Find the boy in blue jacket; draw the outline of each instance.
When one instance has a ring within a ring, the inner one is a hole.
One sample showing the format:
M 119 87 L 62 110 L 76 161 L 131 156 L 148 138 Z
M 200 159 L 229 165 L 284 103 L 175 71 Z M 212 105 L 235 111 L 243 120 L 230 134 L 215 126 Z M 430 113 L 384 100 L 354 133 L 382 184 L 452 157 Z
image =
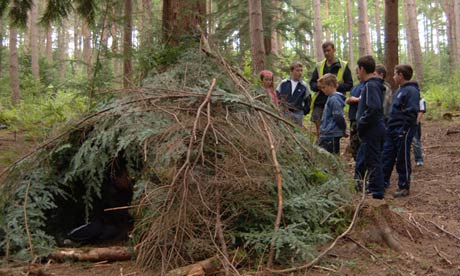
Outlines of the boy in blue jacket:
M 420 90 L 416 82 L 410 81 L 413 75 L 413 71 L 411 65 L 396 65 L 393 78 L 396 84 L 400 87 L 394 94 L 387 124 L 387 130 L 385 136 L 385 140 L 383 157 L 384 163 L 384 176 L 385 186 L 389 188 L 393 168 L 396 162 L 396 169 L 398 173 L 398 188 L 393 194 L 394 197 L 403 197 L 409 195 L 411 170 L 410 155 L 411 144 L 417 125 L 417 115 L 419 111 L 420 94 Z
M 319 87 L 327 97 L 327 99 L 321 121 L 320 130 L 320 136 L 319 145 L 331 153 L 335 154 L 339 154 L 340 150 L 340 139 L 344 136 L 346 136 L 346 123 L 344 117 L 345 96 L 342 94 L 337 92 L 338 82 L 336 76 L 330 73 L 327 73 L 318 80 Z
M 382 167 L 382 149 L 383 139 L 385 131 L 384 127 L 383 106 L 384 92 L 383 79 L 377 78 L 374 73 L 376 65 L 373 56 L 363 56 L 358 61 L 358 73 L 363 85 L 361 91 L 357 114 L 357 127 L 358 135 L 361 141 L 356 160 L 355 173 L 355 177 L 358 181 L 358 183 L 362 183 L 367 172 L 368 177 L 367 182 L 367 192 L 371 194 L 374 199 L 384 199 L 384 181 Z

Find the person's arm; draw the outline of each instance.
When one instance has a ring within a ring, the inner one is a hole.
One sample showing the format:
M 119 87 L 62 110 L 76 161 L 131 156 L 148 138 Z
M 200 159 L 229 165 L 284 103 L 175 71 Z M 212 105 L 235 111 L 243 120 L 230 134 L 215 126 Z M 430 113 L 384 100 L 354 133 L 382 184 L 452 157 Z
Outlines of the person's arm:
M 340 92 L 345 95 L 346 92 L 351 90 L 353 87 L 353 83 L 352 74 L 347 63 L 347 65 L 344 70 L 343 77 L 343 83 L 339 83 L 339 87 L 338 87 L 337 91 Z
M 336 100 L 332 100 L 332 98 L 330 103 L 332 112 L 333 119 L 334 121 L 341 130 L 345 133 L 346 129 L 346 122 L 344 116 L 343 108 L 343 104 Z
M 318 72 L 316 66 L 312 74 L 312 76 L 310 82 L 310 87 L 312 91 L 317 92 L 320 90 L 317 83 L 319 77 Z
M 423 112 L 419 112 L 417 118 L 417 125 L 418 125 L 422 122 L 423 116 Z
M 406 97 L 406 102 L 402 110 L 402 111 L 404 115 L 404 131 L 408 131 L 410 127 L 416 124 L 417 124 L 417 120 L 418 114 L 420 110 L 420 97 L 419 93 L 416 89 L 412 88 L 408 88 L 407 90 Z

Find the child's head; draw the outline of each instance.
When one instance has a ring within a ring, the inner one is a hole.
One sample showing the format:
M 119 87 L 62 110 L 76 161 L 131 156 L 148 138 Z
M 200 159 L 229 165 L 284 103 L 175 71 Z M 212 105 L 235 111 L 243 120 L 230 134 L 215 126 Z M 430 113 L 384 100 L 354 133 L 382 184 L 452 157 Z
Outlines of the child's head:
M 376 76 L 380 78 L 385 79 L 386 77 L 387 71 L 384 65 L 382 64 L 377 64 L 375 68 Z
M 410 81 L 413 75 L 413 70 L 411 66 L 406 64 L 402 64 L 395 66 L 394 73 L 401 76 L 405 81 Z
M 290 75 L 291 79 L 295 81 L 299 81 L 301 79 L 303 71 L 303 66 L 300 62 L 294 61 L 296 62 L 292 62 L 290 66 Z
M 259 73 L 260 79 L 264 88 L 272 88 L 274 87 L 273 78 L 273 74 L 272 72 L 267 70 L 264 70 Z
M 325 95 L 329 95 L 335 92 L 338 86 L 338 84 L 337 77 L 334 75 L 330 73 L 326 73 L 328 74 L 323 75 L 318 81 L 319 86 Z
M 357 63 L 359 72 L 363 72 L 363 74 L 369 74 L 374 73 L 376 66 L 374 58 L 370 55 L 367 55 L 360 58 L 359 59 Z

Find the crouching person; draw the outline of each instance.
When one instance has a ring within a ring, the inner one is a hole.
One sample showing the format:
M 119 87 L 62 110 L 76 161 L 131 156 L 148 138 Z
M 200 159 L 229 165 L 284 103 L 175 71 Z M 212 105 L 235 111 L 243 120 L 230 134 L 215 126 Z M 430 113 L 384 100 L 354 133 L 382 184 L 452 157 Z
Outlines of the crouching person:
M 344 118 L 344 114 L 345 96 L 342 94 L 337 92 L 338 82 L 335 75 L 327 73 L 318 80 L 319 87 L 328 98 L 326 102 L 324 111 L 322 115 L 320 129 L 320 135 L 319 146 L 334 154 L 339 154 L 340 150 L 340 140 L 343 136 L 347 136 L 346 131 L 346 122 Z
M 309 113 L 310 109 L 311 97 L 310 92 L 305 82 L 302 80 L 303 68 L 302 64 L 298 62 L 293 62 L 290 66 L 290 78 L 283 80 L 278 86 L 276 90 L 277 95 L 279 100 L 281 109 L 284 115 L 290 119 L 296 124 L 302 127 L 303 123 L 303 117 Z

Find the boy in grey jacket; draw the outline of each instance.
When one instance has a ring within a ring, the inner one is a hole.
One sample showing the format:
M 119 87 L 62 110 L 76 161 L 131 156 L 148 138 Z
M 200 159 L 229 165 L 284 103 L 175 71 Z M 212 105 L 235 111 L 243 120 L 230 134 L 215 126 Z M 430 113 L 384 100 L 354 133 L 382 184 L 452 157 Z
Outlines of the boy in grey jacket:
M 340 150 L 340 140 L 343 136 L 347 137 L 346 130 L 346 123 L 344 117 L 345 96 L 342 94 L 337 92 L 338 82 L 335 75 L 329 73 L 326 74 L 317 81 L 324 94 L 328 97 L 326 102 L 324 111 L 322 115 L 320 129 L 320 136 L 319 145 L 328 151 L 334 154 L 339 154 Z

